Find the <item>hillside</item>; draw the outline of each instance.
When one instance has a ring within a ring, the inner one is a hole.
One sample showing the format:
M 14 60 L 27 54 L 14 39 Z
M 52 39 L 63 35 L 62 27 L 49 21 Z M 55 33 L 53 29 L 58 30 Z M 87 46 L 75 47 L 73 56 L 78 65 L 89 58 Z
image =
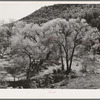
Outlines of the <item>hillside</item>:
M 21 19 L 19 19 L 25 21 L 29 23 L 32 22 L 37 23 L 39 24 L 44 23 L 50 20 L 57 18 L 63 18 L 68 19 L 72 17 L 73 17 L 75 18 L 80 16 L 81 17 L 86 18 L 86 14 L 87 12 L 91 12 L 98 9 L 98 10 L 100 9 L 100 5 L 96 5 L 92 4 L 93 5 L 85 4 L 56 4 L 52 6 L 47 6 L 43 7 L 29 15 Z

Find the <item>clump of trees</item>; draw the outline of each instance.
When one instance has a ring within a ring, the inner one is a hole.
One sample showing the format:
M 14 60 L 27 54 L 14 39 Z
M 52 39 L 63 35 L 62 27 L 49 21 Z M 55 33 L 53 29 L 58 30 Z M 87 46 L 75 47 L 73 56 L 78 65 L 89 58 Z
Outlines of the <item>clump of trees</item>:
M 88 25 L 85 19 L 78 18 L 76 19 L 72 19 L 72 18 L 68 20 L 59 18 L 57 18 L 49 21 L 43 24 L 37 25 L 39 24 L 29 23 L 28 23 L 21 21 L 14 23 L 12 27 L 8 26 L 6 26 L 7 28 L 8 29 L 4 28 L 6 30 L 1 31 L 3 35 L 1 36 L 5 35 L 4 38 L 7 38 L 5 43 L 6 43 L 7 46 L 4 51 L 7 51 L 8 54 L 7 55 L 11 61 L 11 67 L 7 68 L 4 69 L 13 76 L 15 82 L 15 78 L 22 74 L 23 72 L 26 77 L 26 80 L 30 83 L 31 78 L 36 75 L 40 73 L 39 72 L 45 68 L 45 65 L 61 63 L 61 68 L 62 72 L 65 72 L 66 77 L 72 70 L 72 64 L 74 56 L 77 55 L 84 53 L 83 55 L 85 55 L 86 51 L 85 53 L 84 51 L 90 50 L 92 43 L 92 38 L 95 31 L 98 35 L 97 29 L 94 28 L 92 31 L 89 29 L 93 29 Z M 90 42 L 91 40 L 91 45 L 90 43 L 89 45 L 86 43 Z M 82 51 L 82 52 L 78 52 L 78 51 Z M 46 66 L 46 67 L 50 67 L 48 66 Z M 9 42 L 9 46 L 8 44 Z
M 27 61 L 27 63 L 23 62 L 20 63 L 26 63 L 21 65 L 22 69 L 25 68 L 26 71 L 25 71 L 27 78 L 27 80 L 30 80 L 31 76 L 36 74 L 40 71 L 44 64 L 44 63 L 48 63 L 61 62 L 63 71 L 66 70 L 66 75 L 68 75 L 71 71 L 72 62 L 74 55 L 75 50 L 77 46 L 81 44 L 81 40 L 84 35 L 85 37 L 85 28 L 86 28 L 88 24 L 79 19 L 74 19 L 67 21 L 65 19 L 61 19 L 59 18 L 50 21 L 40 26 L 37 24 L 32 24 L 34 23 L 28 24 L 24 22 L 19 22 L 12 27 L 12 34 L 13 34 L 11 38 L 11 54 L 13 59 L 17 57 L 17 58 L 20 57 L 26 61 Z M 66 61 L 66 65 L 65 66 L 64 61 Z M 20 67 L 20 64 L 19 65 Z
M 81 40 L 83 36 L 84 38 L 85 34 L 85 28 L 86 28 L 88 24 L 83 22 L 82 23 L 80 19 L 74 19 L 67 21 L 64 19 L 57 19 L 53 20 L 49 22 L 45 23 L 43 27 L 44 27 L 43 34 L 44 32 L 45 38 L 46 38 L 48 43 L 53 46 L 56 45 L 59 47 L 57 49 L 60 55 L 61 60 L 62 64 L 62 70 L 64 70 L 64 61 L 63 61 L 65 57 L 66 63 L 66 68 L 67 66 L 66 73 L 67 74 L 69 74 L 71 70 L 72 62 L 75 50 L 77 46 L 81 44 Z

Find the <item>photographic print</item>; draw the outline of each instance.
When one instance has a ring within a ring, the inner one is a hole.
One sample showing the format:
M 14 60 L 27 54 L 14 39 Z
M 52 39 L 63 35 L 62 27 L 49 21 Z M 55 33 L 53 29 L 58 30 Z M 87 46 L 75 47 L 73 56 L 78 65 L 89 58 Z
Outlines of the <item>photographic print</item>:
M 43 1 L 39 2 L 12 2 L 0 2 L 0 13 L 1 11 L 0 20 L 0 89 L 100 89 L 100 3 L 68 3 L 52 2 L 48 1 L 44 2 Z M 48 91 L 54 94 L 56 91 Z

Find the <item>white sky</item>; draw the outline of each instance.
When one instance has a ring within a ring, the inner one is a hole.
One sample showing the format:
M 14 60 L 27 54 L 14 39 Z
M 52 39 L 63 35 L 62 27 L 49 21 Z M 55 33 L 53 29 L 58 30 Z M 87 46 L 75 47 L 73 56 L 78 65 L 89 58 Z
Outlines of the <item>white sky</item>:
M 56 4 L 59 2 L 44 2 L 46 1 L 42 2 L 44 1 L 34 2 L 36 1 L 32 2 L 27 2 L 23 1 L 25 2 L 0 2 L 0 22 L 2 20 L 6 20 L 4 21 L 8 22 L 10 18 L 11 19 L 17 20 L 26 16 L 32 13 L 36 10 L 37 10 L 42 7 L 45 6 Z

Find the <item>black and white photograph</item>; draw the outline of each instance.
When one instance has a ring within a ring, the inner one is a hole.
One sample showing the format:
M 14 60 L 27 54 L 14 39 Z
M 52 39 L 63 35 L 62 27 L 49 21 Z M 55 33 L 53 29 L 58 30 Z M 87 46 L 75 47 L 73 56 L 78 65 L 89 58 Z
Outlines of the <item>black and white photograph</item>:
M 68 3 L 62 2 L 64 3 L 56 2 L 30 2 L 0 2 L 0 89 L 63 89 L 100 89 L 100 3 Z M 56 91 L 48 91 L 54 94 Z

